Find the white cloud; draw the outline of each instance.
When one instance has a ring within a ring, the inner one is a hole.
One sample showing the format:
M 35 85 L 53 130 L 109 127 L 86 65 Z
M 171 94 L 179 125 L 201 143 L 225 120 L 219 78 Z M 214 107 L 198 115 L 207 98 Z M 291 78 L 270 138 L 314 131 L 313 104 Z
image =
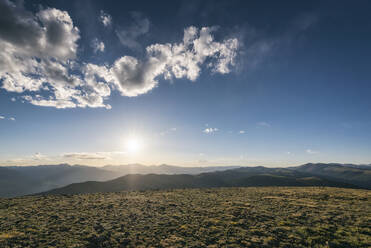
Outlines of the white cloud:
M 15 117 L 10 117 L 6 119 L 13 121 L 17 120 L 15 118 Z M 5 116 L 1 116 L 0 114 L 0 120 L 5 120 L 6 118 Z
M 272 126 L 268 123 L 263 121 L 264 122 L 258 122 L 257 125 L 261 127 L 270 127 Z
M 91 72 L 95 75 L 112 84 L 122 95 L 132 97 L 147 93 L 158 85 L 158 78 L 162 76 L 163 78 L 168 80 L 174 78 L 186 78 L 192 81 L 196 80 L 206 59 L 209 59 L 208 65 L 214 72 L 224 74 L 230 72 L 230 67 L 234 65 L 234 61 L 238 47 L 238 39 L 229 39 L 222 42 L 215 42 L 211 32 L 216 29 L 207 27 L 201 28 L 200 30 L 194 27 L 185 28 L 183 42 L 179 43 L 154 44 L 146 47 L 146 55 L 143 60 L 139 60 L 131 56 L 124 56 L 116 60 L 111 67 L 88 64 L 88 66 L 95 66 L 96 70 Z
M 79 100 L 75 98 L 87 93 L 77 89 L 82 83 L 79 77 L 71 74 L 74 64 L 70 61 L 76 58 L 77 46 L 77 40 L 80 38 L 78 29 L 73 24 L 72 20 L 67 12 L 51 8 L 44 9 L 34 14 L 24 9 L 21 4 L 16 5 L 8 1 L 1 1 L 0 6 L 1 12 L 7 12 L 7 15 L 0 13 L 3 22 L 7 23 L 6 28 L 0 29 L 0 78 L 2 81 L 2 86 L 6 91 L 21 93 L 28 92 L 25 99 L 36 105 L 60 107 L 72 107 L 76 106 L 72 99 Z M 45 97 L 40 96 L 35 97 L 34 92 L 46 91 L 49 96 Z
M 34 105 L 60 108 L 93 107 L 103 107 L 110 109 L 110 105 L 105 102 L 111 94 L 111 90 L 117 90 L 124 96 L 132 97 L 147 93 L 158 85 L 160 77 L 168 81 L 174 78 L 186 78 L 194 82 L 199 76 L 202 68 L 207 60 L 207 66 L 212 72 L 224 74 L 230 72 L 231 67 L 235 65 L 235 58 L 239 44 L 237 38 L 227 39 L 220 42 L 215 41 L 212 34 L 217 28 L 204 27 L 200 29 L 191 27 L 185 29 L 183 41 L 179 43 L 154 44 L 147 47 L 144 58 L 140 59 L 130 56 L 124 56 L 119 58 L 111 65 L 81 64 L 77 59 L 77 42 L 80 37 L 78 28 L 74 26 L 72 20 L 67 12 L 51 8 L 43 9 L 35 14 L 24 9 L 22 2 L 17 5 L 8 1 L 0 1 L 0 15 L 4 24 L 0 30 L 0 78 L 2 86 L 6 91 L 20 93 L 22 99 Z M 104 24 L 111 20 L 106 13 L 102 12 Z M 141 27 L 142 33 L 146 30 L 144 20 Z M 98 43 L 98 50 L 103 50 L 103 46 Z M 132 38 L 136 35 L 128 35 Z
M 59 158 L 65 159 L 78 160 L 110 160 L 117 156 L 121 156 L 127 154 L 126 152 L 120 151 L 110 151 L 108 152 L 78 152 L 66 153 L 59 155 Z
M 39 152 L 36 152 L 31 158 L 34 160 L 48 160 L 49 158 L 45 155 Z
M 306 153 L 311 154 L 318 154 L 319 152 L 314 150 L 308 149 L 307 148 Z
M 150 26 L 150 21 L 141 14 L 142 13 L 136 12 L 132 12 L 131 15 L 133 19 L 133 23 L 131 25 L 119 30 L 116 30 L 116 33 L 122 45 L 126 46 L 132 49 L 139 49 L 140 45 L 137 39 L 141 36 L 147 33 L 148 33 Z
M 239 133 L 241 134 L 245 134 L 245 131 L 244 130 L 240 130 Z
M 104 52 L 105 48 L 105 46 L 103 42 L 98 40 L 96 37 L 95 40 L 94 38 L 91 44 L 92 49 L 93 48 L 94 53 L 97 53 L 98 51 L 100 52 Z
M 22 157 L 10 159 L 3 161 L 0 161 L 0 165 L 3 162 L 5 166 L 6 165 L 14 165 L 18 166 L 21 164 L 29 164 L 40 163 L 40 161 L 50 161 L 51 159 L 51 157 L 49 157 L 39 152 L 36 152 L 36 153 Z
M 15 117 L 10 117 L 6 119 L 13 121 L 17 120 L 15 118 Z M 7 118 L 5 116 L 0 116 L 0 120 L 4 120 Z
M 66 153 L 65 155 L 64 153 L 62 157 L 70 159 L 87 160 L 100 160 L 109 159 L 109 157 L 107 155 L 99 153 Z
M 219 129 L 217 128 L 207 128 L 203 130 L 204 133 L 209 134 L 219 131 Z
M 106 27 L 108 27 L 112 25 L 112 17 L 107 13 L 102 10 L 100 12 L 100 16 L 99 18 L 102 24 Z
M 14 98 L 13 96 L 11 99 L 12 102 L 15 102 L 16 100 L 15 96 Z

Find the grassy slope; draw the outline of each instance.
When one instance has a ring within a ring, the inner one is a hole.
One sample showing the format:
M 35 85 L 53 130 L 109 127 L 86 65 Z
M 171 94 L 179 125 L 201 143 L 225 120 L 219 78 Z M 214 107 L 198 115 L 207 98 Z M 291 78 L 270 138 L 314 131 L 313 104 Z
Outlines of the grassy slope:
M 8 199 L 0 199 L 0 247 L 116 247 L 120 246 L 139 247 L 224 247 L 354 247 L 366 247 L 371 241 L 371 191 L 350 189 L 308 187 L 303 188 L 287 187 L 262 187 L 260 188 L 232 188 L 129 192 L 92 194 L 68 196 L 37 196 Z

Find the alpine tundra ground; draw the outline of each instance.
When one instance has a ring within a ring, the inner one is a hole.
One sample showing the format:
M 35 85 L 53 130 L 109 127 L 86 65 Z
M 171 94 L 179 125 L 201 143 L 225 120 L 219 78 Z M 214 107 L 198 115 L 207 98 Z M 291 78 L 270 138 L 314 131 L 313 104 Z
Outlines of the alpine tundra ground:
M 254 188 L 227 188 L 129 192 L 50 196 L 31 196 L 7 199 L 0 199 L 0 247 L 368 247 L 371 243 L 371 191 L 350 189 L 311 187 L 266 187 Z

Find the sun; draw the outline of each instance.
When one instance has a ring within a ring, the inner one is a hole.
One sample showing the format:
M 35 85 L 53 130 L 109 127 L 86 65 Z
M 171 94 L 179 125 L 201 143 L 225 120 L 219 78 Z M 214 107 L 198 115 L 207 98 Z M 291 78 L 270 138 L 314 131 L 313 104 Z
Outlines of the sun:
M 132 153 L 136 153 L 140 151 L 142 149 L 143 145 L 143 144 L 140 138 L 139 137 L 131 136 L 133 137 L 128 137 L 126 141 L 126 148 L 128 152 Z

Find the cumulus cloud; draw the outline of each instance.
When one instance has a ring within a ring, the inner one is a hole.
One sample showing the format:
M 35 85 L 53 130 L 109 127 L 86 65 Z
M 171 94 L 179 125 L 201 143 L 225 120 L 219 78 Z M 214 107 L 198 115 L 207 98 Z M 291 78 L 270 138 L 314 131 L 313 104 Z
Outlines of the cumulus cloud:
M 213 133 L 218 131 L 218 128 L 205 128 L 203 131 L 204 133 L 209 134 Z
M 212 27 L 204 27 L 200 29 L 193 27 L 185 28 L 183 41 L 179 43 L 154 44 L 147 47 L 145 51 L 145 55 L 141 60 L 131 56 L 122 56 L 111 64 L 100 65 L 77 62 L 77 42 L 80 38 L 79 29 L 75 27 L 72 20 L 67 12 L 52 8 L 43 9 L 35 14 L 25 9 L 21 2 L 15 4 L 7 0 L 0 0 L 0 77 L 1 87 L 7 91 L 22 94 L 21 98 L 34 105 L 61 108 L 90 107 L 103 107 L 110 109 L 110 105 L 105 102 L 111 94 L 111 90 L 117 90 L 124 96 L 132 97 L 147 93 L 158 85 L 160 78 L 167 80 L 175 78 L 185 78 L 194 81 L 198 78 L 203 67 L 207 67 L 214 73 L 228 74 L 235 63 L 235 58 L 239 44 L 236 38 L 225 39 L 219 42 L 214 40 L 213 33 L 217 29 Z M 124 36 L 134 38 L 138 36 L 135 32 L 143 33 L 149 28 L 149 21 L 142 18 L 138 14 L 134 14 L 136 24 L 140 31 L 126 31 Z M 103 24 L 107 25 L 108 20 L 112 20 L 102 11 L 101 15 Z M 97 41 L 96 51 L 104 51 L 104 44 Z
M 147 47 L 145 59 L 141 60 L 131 56 L 124 56 L 116 60 L 110 67 L 89 64 L 86 66 L 94 66 L 95 70 L 91 72 L 91 77 L 93 81 L 96 76 L 112 84 L 122 95 L 132 97 L 147 93 L 158 85 L 158 78 L 162 76 L 165 79 L 169 80 L 175 78 L 186 78 L 194 82 L 199 77 L 202 65 L 208 60 L 208 66 L 213 72 L 218 73 L 225 74 L 230 72 L 231 66 L 235 66 L 235 59 L 238 47 L 238 40 L 233 38 L 219 42 L 215 41 L 212 33 L 216 28 L 204 27 L 200 29 L 193 27 L 189 27 L 184 30 L 184 35 L 183 42 L 171 44 L 154 44 Z
M 136 12 L 132 12 L 131 15 L 133 19 L 133 23 L 129 26 L 119 30 L 116 30 L 116 33 L 122 45 L 126 46 L 132 49 L 136 49 L 140 48 L 140 44 L 137 40 L 140 36 L 145 34 L 148 33 L 150 26 L 150 21 L 141 14 L 142 13 Z
M 75 63 L 77 48 L 77 41 L 80 37 L 78 28 L 74 26 L 72 20 L 67 12 L 51 8 L 44 9 L 35 14 L 28 11 L 21 5 L 16 5 L 6 0 L 1 0 L 0 3 L 0 28 L 0 78 L 2 81 L 2 88 L 11 92 L 24 93 L 23 99 L 35 105 L 62 108 L 85 107 L 104 107 L 109 108 L 109 105 L 103 103 L 105 95 L 100 94 L 101 88 L 100 84 L 94 85 L 85 83 L 80 76 L 72 73 L 73 70 L 79 69 L 80 66 Z
M 37 105 L 45 105 L 62 106 L 64 102 L 71 103 L 71 98 L 75 95 L 80 95 L 76 87 L 82 82 L 79 78 L 70 74 L 72 65 L 69 61 L 76 58 L 77 44 L 76 42 L 79 38 L 79 30 L 74 26 L 70 17 L 67 12 L 51 8 L 44 9 L 35 14 L 25 10 L 21 4 L 16 5 L 6 0 L 1 0 L 0 3 L 0 39 L 0 78 L 2 81 L 2 88 L 8 91 L 20 93 L 27 92 L 35 92 L 45 90 L 49 92 L 49 96 L 46 100 L 41 96 L 36 98 L 30 95 L 25 99 Z
M 4 116 L 0 116 L 0 120 L 1 120 L 6 118 Z
M 92 49 L 93 48 L 94 53 L 97 53 L 98 51 L 100 52 L 104 52 L 105 48 L 105 46 L 103 42 L 98 40 L 96 37 L 95 40 L 94 38 L 91 44 Z
M 241 134 L 245 134 L 245 131 L 244 130 L 240 130 L 239 133 Z
M 100 11 L 100 15 L 99 19 L 104 26 L 107 27 L 112 25 L 112 17 L 107 13 L 102 10 Z
M 16 120 L 15 117 L 10 117 L 9 120 L 14 121 Z

